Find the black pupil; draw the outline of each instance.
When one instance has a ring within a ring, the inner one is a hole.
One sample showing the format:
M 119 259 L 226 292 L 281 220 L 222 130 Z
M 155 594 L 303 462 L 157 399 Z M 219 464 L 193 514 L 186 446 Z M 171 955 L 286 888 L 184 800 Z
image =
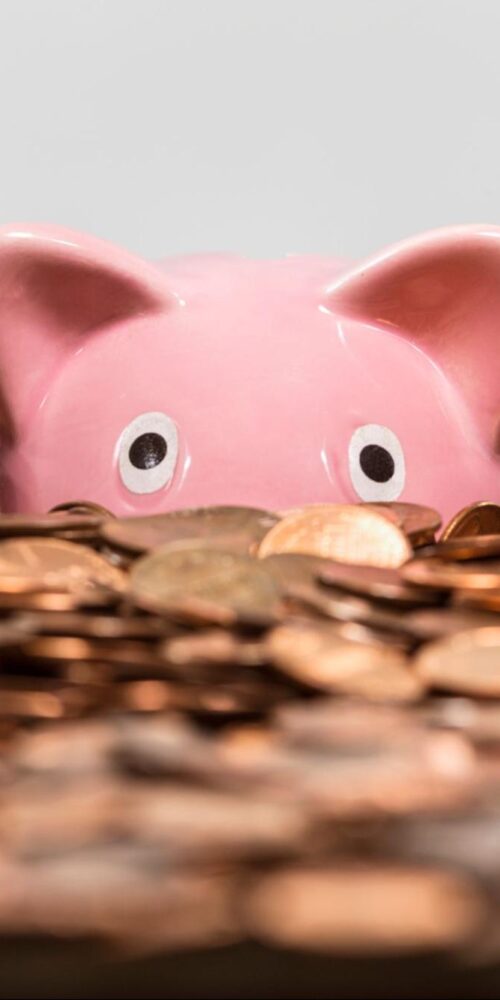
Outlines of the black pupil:
M 132 465 L 139 469 L 145 470 L 153 468 L 162 462 L 166 455 L 167 451 L 167 444 L 163 436 L 154 432 L 142 434 L 135 439 L 129 450 L 129 458 Z
M 376 482 L 381 483 L 389 481 L 393 476 L 395 469 L 395 464 L 391 455 L 384 447 L 374 444 L 364 446 L 360 453 L 359 459 L 361 467 L 366 476 Z

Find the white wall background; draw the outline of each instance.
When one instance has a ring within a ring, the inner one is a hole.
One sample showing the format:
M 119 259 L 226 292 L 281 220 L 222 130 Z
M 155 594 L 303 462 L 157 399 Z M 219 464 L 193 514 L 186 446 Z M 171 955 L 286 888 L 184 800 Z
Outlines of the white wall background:
M 500 0 L 0 0 L 0 221 L 51 221 L 91 231 L 151 257 L 198 250 L 235 250 L 251 256 L 273 256 L 289 251 L 321 252 L 357 256 L 419 230 L 454 222 L 500 222 Z

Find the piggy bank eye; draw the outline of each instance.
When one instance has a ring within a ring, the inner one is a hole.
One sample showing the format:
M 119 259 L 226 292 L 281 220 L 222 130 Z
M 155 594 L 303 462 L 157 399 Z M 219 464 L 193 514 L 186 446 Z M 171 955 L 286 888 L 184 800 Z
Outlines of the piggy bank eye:
M 405 462 L 403 450 L 395 433 L 385 426 L 374 424 L 369 424 L 358 428 L 352 436 L 349 446 L 349 467 L 352 484 L 360 498 L 365 501 L 394 501 L 403 491 L 405 480 Z
M 131 492 L 138 494 L 153 493 L 166 486 L 173 476 L 178 454 L 178 433 L 176 425 L 172 419 L 160 412 L 143 413 L 134 419 L 121 434 L 118 444 L 118 463 L 120 475 L 123 483 Z

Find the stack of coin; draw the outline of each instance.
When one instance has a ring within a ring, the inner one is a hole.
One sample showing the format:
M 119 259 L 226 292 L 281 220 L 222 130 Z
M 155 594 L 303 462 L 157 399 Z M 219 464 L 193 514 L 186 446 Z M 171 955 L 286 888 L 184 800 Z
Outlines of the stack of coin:
M 0 515 L 0 812 L 2 817 L 0 935 L 92 936 L 133 951 L 209 947 L 255 939 L 269 946 L 340 955 L 444 953 L 457 961 L 486 961 L 500 955 L 500 508 L 487 501 L 461 511 L 443 531 L 437 511 L 412 504 L 315 505 L 278 512 L 238 507 L 215 507 L 120 519 L 95 504 L 75 500 L 41 516 Z

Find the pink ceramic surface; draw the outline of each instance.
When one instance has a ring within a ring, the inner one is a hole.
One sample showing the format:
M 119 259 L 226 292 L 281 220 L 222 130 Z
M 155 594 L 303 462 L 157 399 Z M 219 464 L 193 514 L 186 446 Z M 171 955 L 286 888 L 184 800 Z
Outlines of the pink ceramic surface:
M 435 505 L 446 516 L 476 499 L 500 499 L 499 418 L 500 382 L 500 228 L 483 226 L 452 227 L 405 241 L 354 267 L 331 258 L 292 256 L 272 262 L 217 255 L 187 256 L 152 265 L 100 240 L 62 229 L 28 225 L 0 229 L 0 375 L 2 391 L 1 508 L 6 511 L 46 510 L 60 501 L 78 498 L 100 502 L 120 514 L 146 513 L 199 504 L 234 503 L 280 508 L 308 502 L 400 499 Z

